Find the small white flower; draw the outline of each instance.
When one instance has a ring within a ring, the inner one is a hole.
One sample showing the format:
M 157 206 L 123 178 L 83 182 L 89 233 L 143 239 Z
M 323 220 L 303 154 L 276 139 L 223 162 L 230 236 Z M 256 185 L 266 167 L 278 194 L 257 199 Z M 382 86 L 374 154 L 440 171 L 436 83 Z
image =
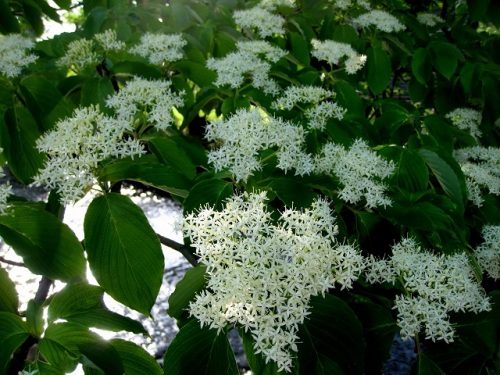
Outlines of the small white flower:
M 145 117 L 147 122 L 162 130 L 166 130 L 169 126 L 174 125 L 173 108 L 183 106 L 183 100 L 179 95 L 171 91 L 170 87 L 171 82 L 162 80 L 150 80 L 137 77 L 131 80 L 116 94 L 107 99 L 106 104 L 108 107 L 114 109 L 118 120 L 125 122 L 132 123 L 135 116 L 139 114 Z
M 338 42 L 331 40 L 321 41 L 314 39 L 311 41 L 313 48 L 311 54 L 319 60 L 324 60 L 333 65 L 339 65 L 342 59 L 345 63 L 345 69 L 348 74 L 354 74 L 363 67 L 366 61 L 366 56 L 357 53 L 349 44 Z
M 326 144 L 323 148 L 321 154 L 316 156 L 315 165 L 316 172 L 336 175 L 343 187 L 339 192 L 339 198 L 347 202 L 354 203 L 359 203 L 364 197 L 366 206 L 372 208 L 379 206 L 384 206 L 391 205 L 391 200 L 385 195 L 386 186 L 380 181 L 387 178 L 393 173 L 395 166 L 392 161 L 388 161 L 381 157 L 371 150 L 367 143 L 361 139 L 357 139 L 347 151 L 343 146 L 331 142 Z
M 268 10 L 270 11 L 274 11 L 279 7 L 283 7 L 294 8 L 296 5 L 295 0 L 262 0 L 258 5 L 258 6 Z
M 58 60 L 56 63 L 58 66 L 70 68 L 77 72 L 81 71 L 86 67 L 90 65 L 97 65 L 99 61 L 99 57 L 97 55 L 94 51 L 94 44 L 93 40 L 88 40 L 83 38 L 71 42 L 68 44 L 66 54 Z
M 155 34 L 147 32 L 141 38 L 141 43 L 130 50 L 130 52 L 148 58 L 149 62 L 156 65 L 161 65 L 167 62 L 172 62 L 181 59 L 183 56 L 183 51 L 182 49 L 188 42 L 183 38 L 181 34 Z
M 475 206 L 480 207 L 483 201 L 481 194 L 481 190 L 488 190 L 490 194 L 500 195 L 500 148 L 475 146 L 475 147 L 462 148 L 454 151 L 454 157 L 460 165 L 463 172 L 466 178 L 466 182 L 468 193 L 468 198 L 472 201 Z
M 117 40 L 117 34 L 115 30 L 108 29 L 102 33 L 96 34 L 95 33 L 94 38 L 102 48 L 106 51 L 119 51 L 125 49 L 125 42 Z
M 481 137 L 481 131 L 479 130 L 479 126 L 482 118 L 482 114 L 478 111 L 468 108 L 458 108 L 445 115 L 445 117 L 451 120 L 454 126 L 462 130 L 469 132 L 476 140 Z
M 348 245 L 339 245 L 335 239 L 337 230 L 332 212 L 327 201 L 320 199 L 315 201 L 311 208 L 302 211 L 286 208 L 278 221 L 273 220 L 265 205 L 266 193 L 245 194 L 230 198 L 221 212 L 208 207 L 185 217 L 182 224 L 184 235 L 190 238 L 202 262 L 206 265 L 209 278 L 207 288 L 199 294 L 189 307 L 191 315 L 195 316 L 202 324 L 220 330 L 230 324 L 238 324 L 251 333 L 255 341 L 254 347 L 257 353 L 262 353 L 267 361 L 275 361 L 280 370 L 291 371 L 293 352 L 297 351 L 298 331 L 308 314 L 310 297 L 323 294 L 338 283 L 344 288 L 349 288 L 363 270 L 364 262 L 358 250 Z
M 381 10 L 372 10 L 368 12 L 363 14 L 352 20 L 353 23 L 357 24 L 362 27 L 366 27 L 373 26 L 382 31 L 389 33 L 394 32 L 398 32 L 403 31 L 405 27 L 397 18 L 386 12 Z
M 250 9 L 244 10 L 238 10 L 233 13 L 233 17 L 237 25 L 241 28 L 255 29 L 260 37 L 263 38 L 277 34 L 282 36 L 285 32 L 283 25 L 285 20 L 280 16 L 272 13 L 268 10 L 259 6 L 257 6 Z
M 437 15 L 432 13 L 419 13 L 417 16 L 417 20 L 422 24 L 432 27 L 436 26 L 436 25 L 444 23 L 443 19 Z
M 36 61 L 38 57 L 36 55 L 28 53 L 27 51 L 33 48 L 35 44 L 34 41 L 19 34 L 12 34 L 0 37 L 0 74 L 10 78 L 16 77 L 20 75 L 23 68 Z
M 475 254 L 479 264 L 490 277 L 496 280 L 500 279 L 500 226 L 496 225 L 485 225 L 482 231 L 482 235 L 485 241 L 475 249 Z

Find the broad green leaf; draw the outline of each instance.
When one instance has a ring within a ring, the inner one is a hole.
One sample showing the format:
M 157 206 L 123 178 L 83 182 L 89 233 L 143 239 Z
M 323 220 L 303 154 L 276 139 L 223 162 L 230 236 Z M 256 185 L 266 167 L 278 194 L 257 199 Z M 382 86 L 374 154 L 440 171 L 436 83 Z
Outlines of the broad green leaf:
M 0 267 L 0 312 L 9 312 L 17 315 L 19 302 L 18 295 L 14 282 L 9 278 L 7 271 Z
M 114 94 L 114 89 L 110 79 L 106 77 L 95 77 L 87 80 L 83 85 L 81 93 L 81 106 L 87 107 L 91 105 L 99 105 L 101 111 L 106 111 L 106 99 L 110 96 Z
M 20 33 L 20 27 L 19 23 L 17 19 L 14 15 L 12 10 L 9 6 L 9 2 L 6 0 L 0 0 L 0 32 L 4 34 L 13 33 Z
M 41 36 L 44 31 L 44 26 L 42 18 L 42 13 L 38 5 L 32 0 L 24 0 L 23 3 L 24 17 L 29 25 L 30 25 L 32 30 L 37 36 Z
M 99 179 L 102 181 L 119 182 L 118 181 L 130 180 L 140 182 L 146 185 L 154 187 L 167 192 L 173 195 L 181 197 L 186 197 L 193 183 L 184 175 L 178 172 L 172 168 L 163 164 L 159 163 L 156 157 L 150 155 L 146 155 L 138 159 L 134 159 L 128 158 L 116 160 L 100 169 Z
M 127 317 L 122 316 L 107 309 L 103 302 L 104 289 L 100 287 L 86 284 L 81 282 L 68 285 L 62 290 L 52 297 L 48 310 L 48 322 L 51 323 L 58 319 L 62 319 L 89 327 L 93 327 L 117 332 L 123 330 L 136 333 L 148 334 L 141 323 Z
M 190 191 L 183 204 L 184 213 L 189 213 L 201 208 L 203 206 L 208 204 L 208 205 L 217 209 L 221 209 L 223 206 L 223 202 L 234 194 L 232 183 L 219 179 L 210 179 L 201 181 L 195 185 L 193 187 Z
M 278 367 L 276 363 L 271 361 L 266 363 L 266 358 L 260 353 L 256 353 L 254 346 L 254 340 L 250 331 L 245 332 L 245 329 L 239 329 L 238 331 L 241 338 L 242 338 L 244 351 L 245 351 L 245 356 L 253 375 L 283 375 L 287 373 L 283 371 L 281 372 L 278 371 Z
M 340 81 L 335 82 L 333 89 L 337 95 L 335 99 L 340 106 L 346 109 L 348 114 L 353 114 L 364 115 L 364 106 L 361 98 L 353 87 L 347 82 L 343 80 L 338 80 Z
M 394 336 L 399 330 L 389 308 L 385 308 L 377 304 L 369 302 L 355 302 L 350 305 L 363 325 L 364 336 L 366 340 L 366 354 L 365 373 L 382 373 L 382 366 L 388 358 L 393 344 Z
M 43 310 L 43 306 L 37 303 L 33 300 L 29 300 L 26 315 L 26 322 L 28 326 L 29 331 L 33 336 L 38 337 L 42 335 L 44 328 Z
M 418 48 L 413 54 L 411 65 L 412 71 L 414 76 L 419 83 L 427 87 L 430 78 L 432 73 L 431 63 L 428 51 L 423 48 Z
M 157 157 L 159 161 L 181 173 L 191 180 L 196 176 L 196 168 L 187 153 L 173 140 L 169 138 L 161 138 L 157 137 L 148 141 L 149 148 Z
M 464 206 L 464 199 L 458 178 L 453 169 L 435 152 L 427 149 L 419 149 L 418 153 L 426 163 L 431 170 L 446 194 L 456 203 L 459 210 L 463 212 Z
M 127 76 L 132 75 L 150 79 L 161 79 L 161 72 L 158 68 L 146 63 L 135 61 L 121 61 L 113 65 L 110 69 L 113 75 L 122 76 Z
M 78 324 L 65 322 L 67 323 L 50 324 L 47 328 L 43 337 L 39 343 L 40 352 L 50 363 L 59 367 L 72 367 L 74 363 L 72 358 L 76 359 L 80 357 L 84 357 L 92 364 L 106 373 L 110 375 L 115 374 L 120 375 L 124 373 L 124 368 L 120 357 L 117 351 L 110 342 L 105 340 L 95 333 L 88 330 L 88 328 Z
M 72 230 L 53 215 L 45 211 L 26 206 L 17 205 L 9 208 L 5 215 L 0 215 L 0 234 L 6 243 L 10 245 L 18 255 L 22 257 L 27 268 L 33 273 L 64 281 L 68 281 L 76 277 L 85 277 L 85 260 L 82 245 Z
M 201 291 L 206 286 L 206 276 L 205 278 L 206 267 L 201 264 L 196 267 L 188 269 L 181 281 L 178 282 L 173 292 L 168 300 L 169 307 L 167 312 L 171 317 L 181 321 L 187 319 L 189 315 L 188 311 L 189 303 L 193 300 L 197 293 Z
M 226 336 L 222 331 L 219 335 L 216 330 L 206 327 L 200 328 L 200 323 L 194 319 L 182 327 L 166 351 L 164 358 L 164 375 L 171 375 L 201 374 L 208 375 L 238 375 L 239 373 L 232 349 Z
M 184 60 L 181 60 L 174 63 L 175 68 L 200 87 L 210 86 L 217 78 L 215 72 L 206 68 L 206 66 L 196 62 Z
M 29 336 L 29 332 L 28 327 L 20 316 L 7 312 L 0 312 L 0 375 L 6 375 L 11 356 L 15 351 Z
M 110 193 L 94 199 L 89 206 L 84 221 L 85 245 L 90 267 L 96 279 L 106 292 L 118 301 L 148 316 L 157 296 L 162 282 L 164 266 L 164 260 L 159 239 L 149 223 L 142 210 L 132 202 L 130 198 L 114 193 Z
M 145 350 L 132 342 L 119 339 L 114 339 L 110 341 L 111 345 L 115 348 L 122 361 L 125 374 L 130 375 L 162 375 L 163 371 L 157 361 Z
M 36 148 L 36 141 L 41 135 L 35 120 L 31 114 L 25 107 L 16 106 L 6 111 L 5 122 L 7 126 L 9 139 L 2 138 L 2 146 L 4 149 L 4 154 L 8 161 L 10 170 L 15 177 L 24 184 L 28 184 L 32 182 L 32 177 L 37 174 L 39 169 L 43 168 L 44 156 Z
M 397 224 L 409 227 L 409 228 L 427 231 L 431 232 L 440 231 L 450 232 L 453 225 L 453 219 L 441 208 L 432 203 L 426 201 L 422 202 L 414 202 L 410 205 L 406 202 L 400 203 L 396 202 L 385 210 L 385 214 L 390 218 L 394 219 Z
M 413 375 L 446 375 L 425 353 L 420 352 L 417 357 L 416 361 L 413 363 L 410 374 Z
M 460 82 L 465 92 L 469 96 L 473 94 L 475 88 L 480 85 L 483 72 L 483 63 L 472 63 L 466 62 L 460 71 Z
M 269 186 L 285 204 L 286 206 L 290 207 L 303 208 L 310 207 L 315 198 L 317 198 L 317 194 L 312 189 L 294 179 L 288 178 L 280 178 L 273 180 Z
M 429 181 L 429 175 L 427 165 L 419 154 L 413 150 L 403 149 L 396 163 L 396 168 L 391 181 L 395 183 L 398 186 L 410 192 L 419 192 L 427 189 Z
M 380 45 L 373 46 L 375 47 L 370 47 L 367 51 L 367 81 L 369 87 L 375 95 L 382 93 L 388 86 L 392 75 L 391 60 L 389 55 L 384 51 Z
M 302 65 L 306 66 L 310 65 L 310 54 L 307 41 L 297 32 L 291 32 L 288 39 L 289 39 L 291 46 L 291 53 Z
M 358 40 L 359 38 L 358 34 L 355 28 L 350 25 L 344 24 L 340 25 L 335 26 L 332 39 L 336 41 L 349 44 Z
M 454 143 L 452 131 L 451 127 L 448 122 L 444 120 L 442 116 L 435 115 L 431 115 L 424 118 L 424 123 L 426 128 L 428 132 L 437 142 L 441 147 L 447 150 L 452 151 L 454 147 Z
M 472 21 L 477 21 L 481 20 L 485 16 L 488 9 L 489 3 L 490 5 L 491 0 L 466 0 L 468 11 L 470 15 Z
M 71 7 L 71 0 L 54 0 L 55 3 L 61 8 L 67 10 Z
M 456 70 L 458 62 L 459 51 L 455 46 L 449 43 L 445 42 L 432 42 L 429 47 L 433 53 L 433 63 L 437 70 L 438 71 L 449 80 L 452 77 Z
M 328 294 L 324 298 L 320 296 L 313 297 L 310 302 L 311 313 L 304 322 L 299 331 L 300 343 L 298 347 L 298 361 L 300 369 L 299 374 L 338 374 L 342 373 L 356 375 L 363 373 L 364 368 L 365 346 L 363 335 L 363 329 L 358 319 L 352 310 L 340 299 Z

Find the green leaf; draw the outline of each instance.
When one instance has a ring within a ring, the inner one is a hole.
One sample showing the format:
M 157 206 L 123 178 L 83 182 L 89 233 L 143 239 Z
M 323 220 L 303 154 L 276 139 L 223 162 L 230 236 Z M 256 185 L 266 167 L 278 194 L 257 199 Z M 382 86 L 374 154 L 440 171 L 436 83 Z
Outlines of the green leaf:
M 453 169 L 435 152 L 427 149 L 419 149 L 418 153 L 426 163 L 433 173 L 444 191 L 456 204 L 460 211 L 464 211 L 464 198 L 459 180 Z
M 392 75 L 391 60 L 389 55 L 384 51 L 380 45 L 373 46 L 375 47 L 370 47 L 367 51 L 367 81 L 369 87 L 375 95 L 382 93 L 388 86 Z
M 251 370 L 253 375 L 275 375 L 286 374 L 286 372 L 279 372 L 278 367 L 276 363 L 271 361 L 266 363 L 266 358 L 260 353 L 256 353 L 254 346 L 254 340 L 250 331 L 246 331 L 243 329 L 239 329 L 238 331 L 241 338 L 242 338 L 246 359 Z
M 42 13 L 39 7 L 34 1 L 30 0 L 23 0 L 24 16 L 27 22 L 31 27 L 34 32 L 37 36 L 41 36 L 44 31 L 44 26 L 42 18 Z
M 429 55 L 427 49 L 419 48 L 414 52 L 411 64 L 412 71 L 414 76 L 418 82 L 426 87 L 428 83 L 432 73 L 431 63 Z
M 162 76 L 161 71 L 156 67 L 142 62 L 136 61 L 121 61 L 112 66 L 110 69 L 113 75 L 122 76 L 139 76 L 144 78 L 153 79 L 160 79 Z
M 196 176 L 196 168 L 187 153 L 173 140 L 169 138 L 160 138 L 158 137 L 153 139 L 149 140 L 148 144 L 150 149 L 157 157 L 159 161 L 181 173 L 191 180 Z
M 105 372 L 107 375 L 111 375 L 115 374 L 120 375 L 124 373 L 124 368 L 120 357 L 117 351 L 110 342 L 103 339 L 95 333 L 91 332 L 85 327 L 78 324 L 65 322 L 67 323 L 50 324 L 47 328 L 43 337 L 39 343 L 39 348 L 42 355 L 52 364 L 61 368 L 74 366 L 74 360 L 81 356 L 88 360 L 93 365 Z
M 118 301 L 135 310 L 148 315 L 157 297 L 162 281 L 164 266 L 164 260 L 159 239 L 149 223 L 142 210 L 127 197 L 113 192 L 94 199 L 89 206 L 84 221 L 85 245 L 91 270 L 96 279 L 106 292 Z
M 310 66 L 310 53 L 307 42 L 302 36 L 302 35 L 297 32 L 290 32 L 288 36 L 288 40 L 290 41 L 291 47 L 291 53 L 299 62 L 305 66 Z
M 211 85 L 215 81 L 217 77 L 215 72 L 206 68 L 206 66 L 196 62 L 192 61 L 182 60 L 173 63 L 175 69 L 182 73 L 189 79 L 199 86 L 199 87 L 203 87 Z
M 410 192 L 419 192 L 427 189 L 429 181 L 429 175 L 427 165 L 419 154 L 415 151 L 406 149 L 402 149 L 398 160 L 396 164 L 396 169 L 393 175 L 392 180 L 396 185 Z
M 195 185 L 193 187 L 190 191 L 183 204 L 184 213 L 189 213 L 201 208 L 201 206 L 208 205 L 217 209 L 222 209 L 223 205 L 223 202 L 234 194 L 232 183 L 219 179 L 210 179 L 201 181 Z
M 18 296 L 14 282 L 9 278 L 7 271 L 0 267 L 0 312 L 9 312 L 17 315 L 19 302 Z
M 218 334 L 217 330 L 206 327 L 200 328 L 200 323 L 194 319 L 182 327 L 166 351 L 164 358 L 164 375 L 171 375 L 201 374 L 208 375 L 238 375 L 239 373 L 232 349 L 227 338 L 224 333 Z
M 178 282 L 173 292 L 168 300 L 169 307 L 167 312 L 171 317 L 181 321 L 187 320 L 189 316 L 188 310 L 189 303 L 193 300 L 197 293 L 201 291 L 206 286 L 206 279 L 205 275 L 206 271 L 206 267 L 201 264 L 196 267 L 188 269 L 181 281 Z
M 69 10 L 71 6 L 71 0 L 54 0 L 55 3 L 61 8 L 67 10 Z
M 159 163 L 155 156 L 147 155 L 137 159 L 126 158 L 114 161 L 100 169 L 99 180 L 114 182 L 129 180 L 140 182 L 146 185 L 154 187 L 167 192 L 173 195 L 181 197 L 186 197 L 193 183 L 184 175 L 178 172 L 172 168 L 163 164 Z
M 386 209 L 385 214 L 389 217 L 395 220 L 397 224 L 409 227 L 409 228 L 427 231 L 431 232 L 440 231 L 450 232 L 453 225 L 453 219 L 441 208 L 430 202 L 412 202 L 410 206 L 407 201 L 400 203 L 396 202 L 390 207 Z
M 349 44 L 357 41 L 359 38 L 358 34 L 355 28 L 350 25 L 342 24 L 343 25 L 339 25 L 335 26 L 333 36 L 333 40 L 344 43 L 348 43 Z
M 410 374 L 413 375 L 446 375 L 425 353 L 420 352 L 417 357 L 417 360 L 413 363 Z
M 7 371 L 11 356 L 15 351 L 29 336 L 29 331 L 27 326 L 20 316 L 7 312 L 0 312 L 0 375 L 7 374 Z
M 86 272 L 85 265 L 85 260 L 80 242 L 72 230 L 53 215 L 45 211 L 26 206 L 17 205 L 9 208 L 5 215 L 0 215 L 0 234 L 6 243 L 10 245 L 18 255 L 22 257 L 26 266 L 33 273 L 47 276 L 52 279 L 67 281 L 75 277 L 84 277 Z
M 116 349 L 122 361 L 125 374 L 130 375 L 142 375 L 146 374 L 151 375 L 162 375 L 163 371 L 157 361 L 145 350 L 132 342 L 119 339 L 114 339 L 109 342 Z
M 103 299 L 104 289 L 100 287 L 86 284 L 81 282 L 68 285 L 62 290 L 53 296 L 50 302 L 48 310 L 48 322 L 51 323 L 58 319 L 62 319 L 89 327 L 93 327 L 117 332 L 123 330 L 136 333 L 148 334 L 141 323 L 108 310 L 103 303 Z
M 363 373 L 364 367 L 364 356 L 365 344 L 362 327 L 356 316 L 346 303 L 334 296 L 327 294 L 324 298 L 319 295 L 310 299 L 311 313 L 300 328 L 299 332 L 300 342 L 297 355 L 301 374 L 346 374 L 357 375 Z
M 485 16 L 488 9 L 489 3 L 490 5 L 491 0 L 467 0 L 467 7 L 472 21 L 477 21 L 481 20 Z
M 36 148 L 36 141 L 41 135 L 35 120 L 31 114 L 25 107 L 16 106 L 7 110 L 5 114 L 5 121 L 8 131 L 8 139 L 2 138 L 2 146 L 4 149 L 4 154 L 7 158 L 10 170 L 15 177 L 24 184 L 28 184 L 32 182 L 32 177 L 37 174 L 39 169 L 43 168 L 44 156 Z
M 114 89 L 110 79 L 106 77 L 97 77 L 86 80 L 82 87 L 81 96 L 81 106 L 86 107 L 92 105 L 99 105 L 101 111 L 106 111 L 106 99 L 110 96 L 114 94 Z
M 20 28 L 19 23 L 17 19 L 14 15 L 12 10 L 9 6 L 8 0 L 0 0 L 0 31 L 2 34 L 15 33 L 20 33 Z
M 458 62 L 459 51 L 455 46 L 449 43 L 445 42 L 432 42 L 429 46 L 433 53 L 433 64 L 439 72 L 449 80 L 452 77 L 456 70 Z
M 43 310 L 43 306 L 37 303 L 33 300 L 29 300 L 26 315 L 26 320 L 28 327 L 29 331 L 33 336 L 38 337 L 42 335 L 44 328 Z
M 317 194 L 310 188 L 305 185 L 290 178 L 278 178 L 273 180 L 269 186 L 277 195 L 287 207 L 305 208 L 310 207 L 315 198 L 317 198 Z
M 363 102 L 361 98 L 353 87 L 347 82 L 343 80 L 340 80 L 335 83 L 333 88 L 336 94 L 336 100 L 339 105 L 347 110 L 349 114 L 353 114 L 364 115 L 364 107 Z

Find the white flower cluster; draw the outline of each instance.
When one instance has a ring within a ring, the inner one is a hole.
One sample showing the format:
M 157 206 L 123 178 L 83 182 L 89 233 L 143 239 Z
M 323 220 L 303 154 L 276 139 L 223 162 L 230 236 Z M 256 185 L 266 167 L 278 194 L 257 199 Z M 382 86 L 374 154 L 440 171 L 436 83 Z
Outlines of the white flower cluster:
M 475 249 L 475 254 L 479 264 L 490 277 L 496 280 L 500 279 L 500 225 L 485 225 L 482 231 L 482 235 L 485 241 Z
M 363 14 L 352 20 L 352 22 L 362 27 L 366 27 L 373 26 L 382 31 L 389 33 L 394 32 L 398 32 L 403 31 L 405 27 L 397 18 L 385 11 L 379 10 L 372 10 Z
M 343 187 L 339 192 L 339 197 L 346 202 L 357 203 L 365 198 L 367 207 L 373 208 L 374 207 L 391 205 L 391 200 L 385 195 L 387 186 L 379 180 L 387 179 L 393 172 L 395 168 L 394 162 L 386 160 L 371 150 L 367 143 L 363 140 L 357 139 L 349 149 L 332 142 L 327 143 L 322 150 L 321 154 L 317 156 L 315 161 L 316 171 L 320 173 L 331 173 L 338 178 Z
M 285 91 L 283 95 L 277 99 L 272 103 L 272 107 L 276 109 L 284 109 L 291 110 L 296 104 L 309 103 L 314 105 L 304 111 L 304 113 L 309 122 L 309 127 L 313 129 L 323 130 L 324 129 L 329 118 L 336 118 L 341 121 L 345 113 L 347 111 L 336 103 L 329 101 L 322 101 L 324 100 L 333 98 L 335 93 L 317 86 L 289 86 Z
M 476 140 L 481 136 L 481 132 L 479 129 L 479 125 L 481 122 L 482 116 L 481 112 L 468 108 L 458 108 L 445 115 L 445 117 L 451 120 L 454 126 L 460 129 L 469 132 Z
M 274 11 L 278 8 L 281 7 L 285 7 L 294 8 L 296 5 L 295 0 L 263 0 L 257 5 L 259 6 L 270 11 Z
M 38 58 L 36 55 L 26 52 L 34 47 L 34 41 L 19 34 L 10 34 L 12 35 L 0 36 L 0 74 L 10 78 L 16 77 L 20 75 L 23 67 L 25 67 L 34 62 Z
M 342 10 L 345 10 L 354 6 L 355 5 L 357 5 L 366 10 L 371 10 L 371 6 L 369 2 L 365 0 L 330 0 L 330 2 L 333 2 L 334 6 Z
M 94 41 L 82 38 L 73 41 L 68 44 L 66 52 L 64 56 L 57 60 L 56 64 L 61 67 L 67 67 L 72 69 L 77 72 L 81 71 L 86 67 L 90 65 L 97 65 L 99 62 L 99 57 L 94 50 Z
M 183 105 L 183 101 L 181 97 L 170 90 L 170 82 L 162 80 L 149 80 L 137 77 L 128 82 L 127 85 L 116 94 L 108 98 L 106 102 L 107 106 L 114 109 L 118 120 L 127 123 L 133 123 L 137 116 L 141 116 L 148 123 L 157 127 L 158 129 L 165 130 L 174 123 L 174 118 L 172 113 L 173 107 L 178 107 Z
M 276 95 L 281 91 L 276 82 L 269 77 L 269 73 L 271 68 L 271 63 L 275 63 L 287 53 L 287 52 L 264 41 L 241 41 L 237 43 L 237 51 L 230 53 L 222 58 L 208 58 L 206 67 L 217 72 L 217 78 L 215 85 L 219 87 L 227 85 L 233 88 L 240 88 L 244 83 L 246 78 L 250 77 L 255 88 L 261 89 L 266 93 Z
M 250 9 L 234 11 L 233 16 L 236 24 L 241 28 L 255 29 L 260 37 L 263 38 L 277 34 L 282 36 L 285 32 L 283 27 L 285 20 L 280 16 L 272 13 L 263 7 L 257 6 Z
M 481 207 L 483 200 L 481 196 L 481 189 L 487 189 L 490 194 L 500 195 L 500 148 L 475 146 L 475 147 L 462 148 L 454 151 L 454 157 L 460 165 L 463 172 L 466 177 L 466 182 L 468 193 L 468 197 L 477 207 Z
M 172 62 L 181 59 L 183 56 L 183 51 L 182 49 L 188 42 L 183 38 L 181 34 L 155 34 L 147 32 L 141 38 L 141 43 L 138 45 L 130 49 L 130 52 L 148 58 L 149 62 L 156 65 L 161 65 L 167 62 Z
M 354 74 L 363 67 L 367 59 L 366 55 L 358 54 L 349 44 L 338 42 L 331 40 L 321 41 L 314 39 L 311 41 L 313 48 L 311 54 L 319 60 L 323 60 L 331 64 L 339 65 L 341 59 L 344 60 L 345 69 L 348 74 Z
M 254 172 L 263 168 L 259 159 L 259 152 L 274 147 L 278 147 L 278 161 L 281 153 L 293 150 L 292 155 L 296 159 L 296 153 L 304 153 L 302 149 L 305 141 L 305 134 L 303 128 L 263 114 L 257 109 L 240 109 L 232 116 L 224 120 L 211 121 L 207 126 L 205 138 L 210 141 L 218 141 L 222 143 L 218 148 L 210 151 L 208 155 L 209 162 L 213 164 L 216 171 L 227 168 L 234 174 L 236 181 L 246 181 Z M 283 160 L 278 167 L 283 168 L 294 168 L 298 166 L 284 165 L 287 160 Z M 310 163 L 312 171 L 312 160 L 310 156 Z
M 75 109 L 73 116 L 58 122 L 53 130 L 46 133 L 37 140 L 37 147 L 39 151 L 47 153 L 48 159 L 33 181 L 35 185 L 45 185 L 49 188 L 56 188 L 61 195 L 61 202 L 68 205 L 81 198 L 87 189 L 95 183 L 95 173 L 100 162 L 111 157 L 120 158 L 128 156 L 133 157 L 144 153 L 142 144 L 137 140 L 124 136 L 133 130 L 132 125 L 128 122 L 109 117 L 100 112 L 99 108 L 95 106 Z
M 419 333 L 424 325 L 427 339 L 440 340 L 447 342 L 453 341 L 454 331 L 448 316 L 449 312 L 469 311 L 477 313 L 490 310 L 489 300 L 485 292 L 480 286 L 468 261 L 467 255 L 463 253 L 451 255 L 437 255 L 421 249 L 414 239 L 407 238 L 392 247 L 392 257 L 388 260 L 378 260 L 372 257 L 366 260 L 366 278 L 369 283 L 388 282 L 395 283 L 397 279 L 401 280 L 406 293 L 396 297 L 395 307 L 398 311 L 398 324 L 401 329 L 401 335 L 403 339 L 414 336 Z
M 208 286 L 190 305 L 190 313 L 203 324 L 219 330 L 231 324 L 237 324 L 250 331 L 254 339 L 256 352 L 264 355 L 267 361 L 276 361 L 280 371 L 291 371 L 293 352 L 297 351 L 298 329 L 308 314 L 310 297 L 323 294 L 338 283 L 343 287 L 350 288 L 364 268 L 363 258 L 356 249 L 348 245 L 337 245 L 335 238 L 337 231 L 332 214 L 327 202 L 323 200 L 316 200 L 310 209 L 300 211 L 285 209 L 277 225 L 271 217 L 271 213 L 265 209 L 265 193 L 244 194 L 229 198 L 221 212 L 206 208 L 184 218 L 182 228 L 185 236 L 189 236 L 201 261 L 207 266 Z
M 431 27 L 433 27 L 439 24 L 443 24 L 444 20 L 442 18 L 435 14 L 431 13 L 419 13 L 417 16 L 417 20 L 422 24 Z
M 107 29 L 103 33 L 95 34 L 94 38 L 104 51 L 119 51 L 125 49 L 125 42 L 117 40 L 117 34 L 115 30 Z

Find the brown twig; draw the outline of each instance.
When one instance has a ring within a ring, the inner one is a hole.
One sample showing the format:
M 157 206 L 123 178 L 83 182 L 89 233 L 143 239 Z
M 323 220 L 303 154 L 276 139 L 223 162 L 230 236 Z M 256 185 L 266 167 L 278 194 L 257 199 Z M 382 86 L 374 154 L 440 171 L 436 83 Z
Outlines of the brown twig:
M 9 260 L 1 256 L 0 257 L 0 262 L 15 266 L 24 267 L 25 267 L 24 263 L 20 262 L 16 262 L 16 261 Z
M 188 261 L 194 268 L 198 265 L 198 261 L 191 251 L 189 247 L 174 241 L 161 235 L 157 234 L 158 238 L 159 238 L 161 243 L 164 245 L 173 249 L 180 252 Z

